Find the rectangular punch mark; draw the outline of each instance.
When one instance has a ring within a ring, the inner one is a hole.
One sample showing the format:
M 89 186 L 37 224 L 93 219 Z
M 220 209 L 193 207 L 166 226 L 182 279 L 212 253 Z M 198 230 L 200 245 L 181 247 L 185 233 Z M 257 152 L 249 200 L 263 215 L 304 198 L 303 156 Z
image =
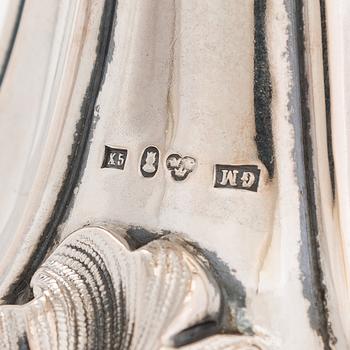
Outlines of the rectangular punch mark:
M 104 159 L 101 168 L 112 168 L 122 170 L 124 170 L 125 165 L 127 158 L 128 151 L 125 149 L 114 148 L 107 146 L 105 146 L 105 150 Z
M 260 173 L 260 169 L 255 165 L 227 165 L 215 164 L 215 177 L 214 188 L 226 188 L 246 190 L 250 191 L 257 192 L 259 183 Z

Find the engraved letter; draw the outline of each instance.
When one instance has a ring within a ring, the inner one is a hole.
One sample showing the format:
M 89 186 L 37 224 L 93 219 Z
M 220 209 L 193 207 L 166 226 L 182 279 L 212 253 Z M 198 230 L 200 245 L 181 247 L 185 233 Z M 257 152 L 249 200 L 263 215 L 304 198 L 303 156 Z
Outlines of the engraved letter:
M 116 155 L 116 153 L 110 153 L 109 158 L 108 165 L 114 165 L 116 164 L 114 158 Z
M 231 186 L 237 186 L 236 180 L 238 172 L 238 170 L 222 170 L 222 180 L 220 183 L 221 185 L 226 186 L 228 182 L 229 182 Z
M 255 175 L 251 172 L 244 171 L 241 178 L 242 183 L 242 187 L 245 188 L 249 188 L 254 184 L 255 180 Z

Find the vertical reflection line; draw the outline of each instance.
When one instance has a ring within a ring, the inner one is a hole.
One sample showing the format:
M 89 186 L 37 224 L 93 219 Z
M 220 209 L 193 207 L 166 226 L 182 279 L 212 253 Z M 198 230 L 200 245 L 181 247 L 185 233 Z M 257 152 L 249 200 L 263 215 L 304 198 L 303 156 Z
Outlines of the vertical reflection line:
M 321 23 L 322 37 L 322 45 L 323 65 L 324 85 L 326 116 L 327 140 L 328 159 L 333 198 L 334 201 L 335 195 L 335 184 L 334 161 L 332 139 L 331 110 L 330 88 L 329 73 L 328 53 L 327 30 L 327 24 L 326 15 L 325 0 L 320 0 Z
M 254 105 L 255 115 L 256 133 L 255 140 L 257 147 L 258 156 L 267 169 L 269 174 L 270 179 L 273 178 L 274 172 L 274 150 L 272 130 L 271 105 L 272 97 L 272 89 L 271 80 L 268 57 L 268 52 L 266 42 L 266 22 L 266 0 L 254 0 L 254 80 Z
M 305 204 L 306 216 L 306 233 L 302 240 L 302 251 L 304 248 L 304 258 L 300 258 L 302 263 L 304 296 L 310 301 L 309 314 L 310 323 L 312 327 L 322 339 L 324 350 L 331 350 L 332 346 L 336 343 L 329 317 L 329 312 L 327 304 L 327 291 L 325 286 L 320 254 L 319 233 L 315 192 L 313 154 L 313 144 L 311 134 L 311 119 L 309 105 L 309 82 L 307 74 L 306 59 L 306 55 L 310 53 L 305 49 L 305 31 L 304 4 L 303 0 L 290 0 L 293 5 L 291 10 L 292 22 L 294 22 L 293 34 L 295 38 L 296 55 L 299 85 L 300 95 L 300 109 L 301 115 L 302 141 L 304 168 Z M 306 260 L 309 255 L 310 267 Z
M 10 59 L 13 50 L 17 35 L 20 23 L 22 17 L 25 0 L 21 0 L 19 4 L 16 19 L 13 27 L 11 36 L 10 41 L 7 48 L 4 60 L 0 68 L 0 89 L 6 73 L 6 72 Z

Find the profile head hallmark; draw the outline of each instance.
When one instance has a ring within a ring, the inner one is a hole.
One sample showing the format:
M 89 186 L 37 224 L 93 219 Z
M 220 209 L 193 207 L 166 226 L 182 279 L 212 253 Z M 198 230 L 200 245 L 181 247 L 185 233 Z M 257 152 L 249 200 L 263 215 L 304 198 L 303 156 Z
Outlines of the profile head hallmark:
M 159 165 L 159 151 L 156 147 L 152 146 L 150 146 L 146 148 L 142 154 L 141 158 L 140 167 L 140 171 L 143 177 L 149 178 L 153 177 L 157 173 Z

